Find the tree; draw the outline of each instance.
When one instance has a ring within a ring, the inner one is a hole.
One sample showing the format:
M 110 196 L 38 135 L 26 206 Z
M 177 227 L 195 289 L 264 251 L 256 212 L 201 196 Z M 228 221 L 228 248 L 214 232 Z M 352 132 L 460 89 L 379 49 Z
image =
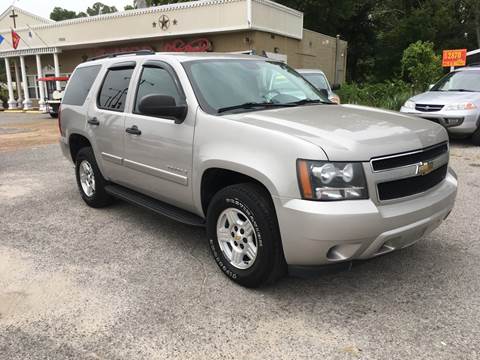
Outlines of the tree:
M 420 91 L 425 91 L 429 85 L 437 81 L 442 74 L 442 70 L 440 57 L 435 54 L 433 42 L 427 42 L 417 41 L 406 48 L 401 59 L 402 69 L 402 74 L 407 80 L 411 82 L 415 90 Z
M 94 16 L 104 14 L 113 13 L 118 11 L 116 7 L 114 6 L 109 6 L 104 4 L 100 2 L 95 2 L 92 6 L 87 8 L 86 13 L 90 16 Z
M 60 7 L 54 7 L 54 8 L 50 14 L 50 19 L 56 21 L 60 21 L 69 19 L 73 19 L 78 17 L 75 11 L 71 11 Z

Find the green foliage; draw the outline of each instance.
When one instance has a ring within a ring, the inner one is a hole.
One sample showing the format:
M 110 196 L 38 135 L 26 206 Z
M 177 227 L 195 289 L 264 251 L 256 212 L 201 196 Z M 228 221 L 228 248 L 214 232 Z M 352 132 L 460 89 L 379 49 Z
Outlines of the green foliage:
M 78 17 L 76 12 L 75 11 L 71 11 L 60 7 L 54 7 L 54 8 L 50 14 L 50 19 L 55 21 L 59 21 L 77 18 Z
M 396 80 L 394 81 L 387 81 L 382 83 L 366 84 L 359 85 L 355 83 L 342 85 L 341 89 L 336 93 L 340 96 L 342 103 L 355 104 L 382 108 L 385 109 L 398 111 L 400 108 L 414 93 L 411 85 L 401 80 Z
M 440 57 L 435 54 L 433 47 L 433 43 L 418 41 L 411 44 L 404 50 L 402 60 L 401 58 L 402 70 L 402 76 L 412 83 L 415 90 L 420 91 L 425 91 L 429 85 L 437 81 L 442 76 L 442 70 Z
M 94 16 L 104 14 L 113 13 L 118 11 L 115 6 L 109 6 L 104 4 L 100 2 L 95 2 L 92 6 L 87 8 L 86 13 L 90 16 Z
M 54 7 L 50 15 L 50 19 L 55 21 L 59 21 L 78 18 L 97 15 L 110 13 L 117 12 L 116 6 L 109 6 L 99 2 L 95 2 L 92 6 L 87 8 L 86 12 L 82 12 L 76 13 L 75 11 L 71 11 L 60 7 Z

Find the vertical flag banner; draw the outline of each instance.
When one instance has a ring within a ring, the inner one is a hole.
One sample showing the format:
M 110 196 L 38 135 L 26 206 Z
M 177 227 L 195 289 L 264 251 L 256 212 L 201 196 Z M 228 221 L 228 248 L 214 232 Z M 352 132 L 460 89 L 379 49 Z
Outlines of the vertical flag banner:
M 17 49 L 21 39 L 18 33 L 13 30 L 12 29 L 11 35 L 12 33 L 12 44 L 14 49 Z
M 0 44 L 3 42 L 4 38 L 1 34 L 0 37 Z

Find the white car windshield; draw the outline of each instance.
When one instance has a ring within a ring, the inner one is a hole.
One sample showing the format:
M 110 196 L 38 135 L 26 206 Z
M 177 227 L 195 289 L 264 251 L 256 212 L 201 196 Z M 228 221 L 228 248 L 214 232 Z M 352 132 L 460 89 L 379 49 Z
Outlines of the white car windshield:
M 470 92 L 480 92 L 480 71 L 460 71 L 452 72 L 448 74 L 439 81 L 430 91 L 448 91 L 455 92 L 453 91 Z
M 193 86 L 196 95 L 203 110 L 213 114 L 218 114 L 228 112 L 236 112 L 262 110 L 277 107 L 286 107 L 320 103 L 330 103 L 330 101 L 326 98 L 300 75 L 283 63 L 261 60 L 239 59 L 213 59 L 192 61 L 183 63 L 185 69 Z

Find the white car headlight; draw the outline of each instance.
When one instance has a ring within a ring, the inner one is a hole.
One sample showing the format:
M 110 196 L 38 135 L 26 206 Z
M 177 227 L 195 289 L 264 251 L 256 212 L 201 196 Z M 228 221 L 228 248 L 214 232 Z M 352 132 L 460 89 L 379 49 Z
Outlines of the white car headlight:
M 415 105 L 416 105 L 414 101 L 411 100 L 407 100 L 404 105 L 405 108 L 411 109 L 415 109 Z
M 446 105 L 443 110 L 447 111 L 464 110 L 473 110 L 477 108 L 475 104 L 468 102 L 464 103 L 461 103 Z
M 361 163 L 335 162 L 298 160 L 297 165 L 298 179 L 303 199 L 309 200 L 332 201 L 345 200 L 368 199 L 368 192 L 363 168 Z

